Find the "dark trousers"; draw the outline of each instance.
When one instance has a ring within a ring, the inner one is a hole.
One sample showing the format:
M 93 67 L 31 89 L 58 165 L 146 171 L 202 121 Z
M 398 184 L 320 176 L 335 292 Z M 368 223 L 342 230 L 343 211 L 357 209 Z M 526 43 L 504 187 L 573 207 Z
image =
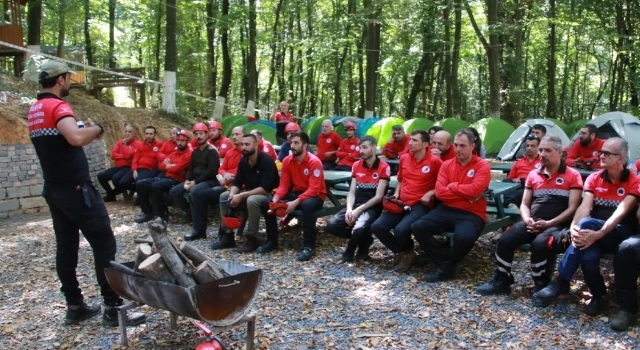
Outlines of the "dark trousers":
M 126 176 L 121 180 L 123 189 L 132 191 L 136 191 L 136 183 L 139 181 L 156 177 L 158 177 L 160 173 L 158 169 L 151 170 L 147 169 L 137 169 L 138 176 L 135 180 L 133 177 L 133 171 L 131 172 L 130 177 Z
M 324 171 L 325 170 L 333 170 L 336 166 L 336 162 L 334 161 L 322 161 Z
M 191 206 L 185 197 L 184 197 L 187 192 L 184 189 L 184 183 L 180 183 L 174 187 L 168 192 L 180 209 L 188 215 L 192 216 L 192 211 Z M 196 184 L 197 185 L 190 189 L 191 198 L 197 195 L 197 193 L 203 190 L 209 189 L 217 185 L 217 181 L 207 181 Z
M 177 180 L 166 177 L 155 177 L 153 178 L 137 181 L 136 185 L 140 206 L 145 215 L 154 215 L 167 221 L 168 215 L 168 211 L 165 196 L 178 182 Z
M 505 275 L 510 278 L 512 276 L 511 272 L 514 253 L 517 248 L 524 244 L 530 244 L 530 252 L 531 274 L 536 285 L 546 286 L 550 280 L 551 276 L 547 273 L 547 268 L 555 262 L 551 260 L 555 257 L 552 251 L 548 246 L 548 241 L 554 232 L 558 232 L 563 228 L 559 227 L 549 228 L 537 234 L 527 232 L 525 223 L 521 221 L 515 224 L 501 235 L 496 245 L 495 256 L 498 272 Z
M 448 207 L 443 204 L 441 204 L 411 225 L 411 229 L 418 243 L 427 254 L 431 254 L 436 260 L 458 263 L 470 252 L 483 229 L 485 225 L 484 221 L 481 217 L 466 211 L 455 208 Z M 441 251 L 440 246 L 434 236 L 451 231 L 454 233 L 454 244 L 444 253 Z
M 503 202 L 507 205 L 512 204 L 512 203 L 520 207 L 522 200 L 524 192 L 524 188 L 521 184 L 521 186 L 511 190 L 503 194 L 504 199 Z M 515 183 L 520 181 L 515 181 L 511 179 L 506 178 L 501 182 L 506 182 Z
M 332 169 L 330 170 L 337 171 L 346 171 L 351 172 L 352 170 L 352 166 L 342 165 L 337 165 Z
M 411 225 L 429 212 L 429 208 L 418 203 L 411 207 L 411 211 L 400 214 L 394 214 L 384 211 L 380 217 L 376 219 L 371 228 L 374 235 L 388 248 L 395 254 L 413 249 L 414 243 L 411 236 L 412 232 Z
M 325 229 L 329 233 L 342 238 L 351 238 L 359 241 L 363 238 L 370 237 L 372 236 L 371 227 L 378 217 L 379 217 L 381 210 L 380 208 L 370 208 L 362 213 L 357 219 L 353 226 L 348 226 L 345 220 L 346 208 L 344 208 L 334 215 L 330 220 Z
M 227 190 L 222 186 L 216 186 L 210 188 L 204 189 L 197 192 L 191 196 L 191 203 L 193 223 L 193 229 L 199 233 L 205 233 L 207 228 L 207 214 L 209 209 L 209 205 L 214 206 L 219 205 L 220 199 L 220 195 Z
M 113 197 L 118 194 L 123 192 L 123 191 L 131 181 L 133 178 L 133 174 L 129 166 L 123 167 L 115 167 L 103 170 L 102 172 L 98 173 L 97 177 L 98 181 L 105 191 L 108 197 Z M 109 181 L 113 184 L 113 188 L 110 186 Z
M 45 184 L 45 190 L 43 195 L 50 209 L 56 241 L 56 270 L 61 283 L 61 289 L 68 304 L 76 305 L 83 303 L 83 297 L 76 274 L 76 269 L 78 262 L 79 240 L 79 231 L 81 231 L 93 250 L 95 271 L 100 291 L 106 305 L 113 306 L 122 304 L 121 298 L 109 287 L 103 269 L 110 266 L 110 261 L 115 260 L 116 248 L 116 240 L 110 226 L 110 219 L 103 201 L 98 192 L 89 182 L 81 185 L 71 184 Z
M 303 232 L 303 246 L 314 249 L 315 247 L 317 232 L 316 233 L 317 211 L 323 207 L 323 200 L 318 197 L 312 197 L 304 200 L 296 209 L 300 209 L 302 212 L 304 217 Z M 265 221 L 267 237 L 267 240 L 278 244 L 278 225 L 276 216 L 267 214 L 268 208 L 268 203 L 272 200 L 270 199 L 263 201 L 262 211 Z M 287 201 L 294 201 L 299 195 L 299 193 L 290 192 L 283 199 Z
M 600 257 L 602 253 L 615 254 L 618 250 L 619 245 L 625 240 L 634 234 L 633 230 L 624 225 L 618 224 L 615 229 L 586 249 L 582 250 L 570 245 L 564 254 L 559 265 L 558 270 L 559 277 L 566 281 L 571 281 L 579 266 L 581 267 L 584 275 L 585 282 L 589 288 L 593 297 L 599 298 L 606 294 L 606 287 L 600 271 Z M 581 229 L 600 230 L 606 221 L 590 217 L 585 217 L 577 224 Z
M 637 284 L 638 272 L 640 268 L 640 236 L 636 235 L 624 240 L 619 246 L 614 262 L 615 280 L 616 298 L 620 308 L 625 311 L 633 313 L 638 313 L 637 290 Z

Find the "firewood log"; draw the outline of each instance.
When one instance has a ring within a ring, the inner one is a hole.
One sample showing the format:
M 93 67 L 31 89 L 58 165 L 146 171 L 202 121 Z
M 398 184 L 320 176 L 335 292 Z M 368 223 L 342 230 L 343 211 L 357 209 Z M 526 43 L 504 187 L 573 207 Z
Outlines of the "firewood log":
M 111 260 L 110 264 L 112 268 L 120 272 L 130 275 L 138 277 L 143 277 L 143 275 L 126 266 Z
M 208 261 L 212 262 L 213 264 L 212 266 L 220 272 L 215 275 L 221 275 L 225 277 L 231 275 L 225 271 L 219 264 L 217 264 L 215 260 L 209 257 L 203 252 L 198 249 L 194 246 L 190 244 L 185 242 L 181 242 L 179 248 L 193 263 L 195 265 L 200 266 L 203 262 Z
M 198 283 L 202 284 L 214 281 L 225 277 L 222 270 L 217 267 L 212 261 L 206 260 L 197 267 L 193 275 L 195 279 Z
M 145 243 L 143 244 L 139 244 L 137 248 L 136 256 L 134 262 L 134 271 L 138 270 L 140 264 L 146 259 L 153 254 L 154 254 L 152 250 L 151 245 Z
M 166 229 L 166 228 L 161 221 L 154 221 L 149 224 L 149 230 L 153 239 L 154 243 L 163 259 L 167 267 L 180 286 L 188 288 L 195 286 L 196 282 L 190 274 L 184 263 L 170 242 Z
M 154 280 L 162 281 L 171 283 L 175 283 L 175 278 L 171 273 L 166 266 L 162 257 L 162 256 L 158 253 L 152 255 L 143 261 L 138 268 L 139 272 L 146 278 Z

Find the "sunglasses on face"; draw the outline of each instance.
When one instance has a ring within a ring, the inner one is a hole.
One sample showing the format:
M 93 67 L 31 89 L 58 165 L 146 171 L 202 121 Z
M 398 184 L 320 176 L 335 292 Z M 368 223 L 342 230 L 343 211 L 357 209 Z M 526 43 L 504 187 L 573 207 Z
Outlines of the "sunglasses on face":
M 617 156 L 621 155 L 620 153 L 616 153 L 603 150 L 600 150 L 599 153 L 605 157 L 608 157 L 613 155 Z

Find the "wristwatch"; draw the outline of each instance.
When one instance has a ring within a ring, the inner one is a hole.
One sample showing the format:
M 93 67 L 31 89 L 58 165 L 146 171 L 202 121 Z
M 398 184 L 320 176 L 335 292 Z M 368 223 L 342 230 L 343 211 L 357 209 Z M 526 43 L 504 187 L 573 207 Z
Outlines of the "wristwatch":
M 104 128 L 100 125 L 102 124 L 96 123 L 94 123 L 94 125 L 100 127 L 101 130 L 98 136 L 102 136 L 104 133 Z

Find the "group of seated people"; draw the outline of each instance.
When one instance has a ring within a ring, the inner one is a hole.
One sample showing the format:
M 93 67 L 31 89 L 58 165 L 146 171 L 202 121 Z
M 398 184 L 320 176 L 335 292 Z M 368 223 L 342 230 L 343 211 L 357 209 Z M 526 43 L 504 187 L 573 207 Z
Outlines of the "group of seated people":
M 377 140 L 369 136 L 354 140 L 355 128 L 346 128 L 348 137 L 335 149 L 320 145 L 338 143 L 330 125 L 323 124 L 316 156 L 310 152 L 309 136 L 298 129 L 287 131 L 288 154 L 282 160 L 280 174 L 274 159 L 260 146 L 258 137 L 239 127 L 234 128 L 228 148 L 220 166 L 219 138 L 214 139 L 211 132 L 216 124 L 197 123 L 193 128 L 196 146 L 193 150 L 188 146 L 189 132 L 176 130 L 171 150 L 154 140 L 155 129 L 147 128 L 144 142 L 135 143 L 125 129 L 125 137 L 114 148 L 133 146 L 132 169 L 143 215 L 135 221 L 141 223 L 157 217 L 167 220 L 165 193 L 170 193 L 182 210 L 193 218 L 193 231 L 184 240 L 206 238 L 207 214 L 209 206 L 219 205 L 220 216 L 226 219 L 231 211 L 241 211 L 242 224 L 226 227 L 235 221 L 221 220 L 212 249 L 236 248 L 236 236 L 245 238 L 237 251 L 266 254 L 278 249 L 278 232 L 296 210 L 303 218 L 302 248 L 298 261 L 309 261 L 315 254 L 318 214 L 330 190 L 324 182 L 324 169 L 340 167 L 340 159 L 350 160 L 351 181 L 345 207 L 330 219 L 324 231 L 348 240 L 342 262 L 366 261 L 375 237 L 394 254 L 393 270 L 399 272 L 410 270 L 416 259 L 414 239 L 434 265 L 425 278 L 427 282 L 447 281 L 455 277 L 460 263 L 471 250 L 482 233 L 487 220 L 487 191 L 491 178 L 490 164 L 476 153 L 479 137 L 470 129 L 459 130 L 453 137 L 445 130 L 414 131 L 406 136 L 401 127 L 393 127 L 393 136 L 382 152 L 385 158 L 398 157 L 397 184 L 390 190 L 391 168 L 377 153 Z M 615 254 L 615 290 L 620 310 L 609 322 L 614 330 L 625 330 L 635 322 L 637 310 L 637 273 L 640 266 L 640 239 L 636 214 L 640 188 L 640 178 L 627 168 L 628 143 L 620 138 L 598 140 L 587 124 L 578 146 L 586 149 L 571 150 L 565 160 L 562 142 L 557 136 L 531 135 L 527 140 L 528 173 L 520 171 L 524 186 L 520 210 L 521 221 L 508 228 L 499 238 L 495 251 L 496 269 L 493 279 L 476 289 L 482 295 L 509 294 L 514 280 L 511 269 L 515 251 L 523 244 L 530 244 L 532 277 L 534 281 L 533 305 L 546 308 L 560 295 L 569 292 L 569 284 L 578 268 L 582 267 L 586 283 L 593 296 L 585 311 L 589 315 L 600 315 L 606 304 L 606 289 L 599 265 L 601 254 Z M 580 174 L 568 165 L 579 166 L 587 164 L 603 169 L 588 176 L 584 183 Z M 452 245 L 443 244 L 434 237 L 445 232 L 453 232 Z M 556 277 L 551 276 L 552 259 L 564 252 Z M 258 235 L 261 216 L 266 220 L 266 241 L 261 242 Z M 594 141 L 602 145 L 593 152 Z

